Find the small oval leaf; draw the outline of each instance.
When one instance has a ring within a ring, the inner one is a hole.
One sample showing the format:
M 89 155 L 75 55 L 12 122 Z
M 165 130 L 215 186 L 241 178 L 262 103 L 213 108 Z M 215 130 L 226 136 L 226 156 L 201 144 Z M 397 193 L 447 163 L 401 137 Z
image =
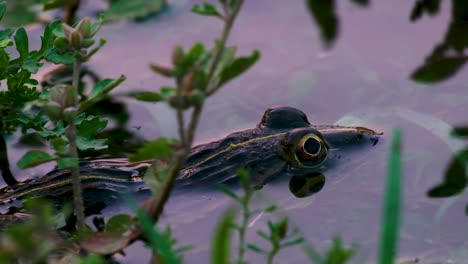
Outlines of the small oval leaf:
M 40 164 L 45 163 L 51 161 L 55 159 L 53 156 L 46 152 L 38 150 L 29 150 L 17 163 L 18 167 L 22 169 L 29 168 L 36 166 Z
M 130 215 L 122 214 L 117 214 L 119 215 L 115 215 L 109 219 L 105 227 L 105 231 L 111 233 L 120 235 L 124 233 L 132 226 L 133 222 L 132 218 Z

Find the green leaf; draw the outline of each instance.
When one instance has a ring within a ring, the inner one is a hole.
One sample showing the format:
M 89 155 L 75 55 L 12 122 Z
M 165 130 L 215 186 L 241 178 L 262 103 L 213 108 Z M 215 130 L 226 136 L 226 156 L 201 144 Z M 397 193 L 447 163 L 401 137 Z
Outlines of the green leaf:
M 304 242 L 304 238 L 300 237 L 300 238 L 295 239 L 287 242 L 281 245 L 282 248 L 284 248 L 298 245 L 303 243 Z
M 455 137 L 468 137 L 468 126 L 459 126 L 461 127 L 457 127 L 453 128 L 453 129 L 450 134 Z
M 53 43 L 55 39 L 53 32 L 56 28 L 61 27 L 61 20 L 57 20 L 52 23 L 46 25 L 43 36 L 41 36 L 41 47 L 39 51 L 38 50 L 38 55 L 43 56 L 45 55 L 50 48 L 52 48 Z
M 19 1 L 13 0 L 7 0 L 7 12 L 5 12 L 2 20 L 2 24 L 14 27 L 18 27 L 24 25 L 32 23 L 37 22 L 38 12 L 39 11 L 34 8 L 39 0 L 23 0 Z
M 105 11 L 100 14 L 106 22 L 119 20 L 131 18 L 144 18 L 150 15 L 161 11 L 164 6 L 163 0 L 134 0 L 130 1 L 126 0 L 115 0 L 110 2 L 109 8 Z
M 20 59 L 23 59 L 28 55 L 29 51 L 28 37 L 26 32 L 24 28 L 23 29 L 22 27 L 17 30 L 15 35 L 14 37 L 16 48 L 20 56 Z
M 337 37 L 339 24 L 339 20 L 335 12 L 335 0 L 329 0 L 325 1 L 321 0 L 307 0 L 307 6 L 309 11 L 311 15 L 314 19 L 318 26 L 321 33 L 321 38 L 323 43 L 328 47 L 332 45 Z
M 38 165 L 44 163 L 51 161 L 55 159 L 53 156 L 46 152 L 38 150 L 29 150 L 17 163 L 18 167 L 22 169 L 30 168 Z
M 77 168 L 79 167 L 78 158 L 68 157 L 61 157 L 63 158 L 59 158 L 57 161 L 58 168 L 62 169 L 67 168 Z
M 222 71 L 220 75 L 220 80 L 218 86 L 219 87 L 223 85 L 227 82 L 238 76 L 250 68 L 260 57 L 260 52 L 256 49 L 250 56 L 246 57 L 240 57 L 235 59 L 233 63 L 229 66 L 225 67 Z
M 67 154 L 68 152 L 68 147 L 67 149 L 68 144 L 68 140 L 67 142 L 63 137 L 58 137 L 51 140 L 51 144 L 56 153 L 56 155 L 58 155 L 62 156 Z
M 208 77 L 206 72 L 201 69 L 197 68 L 193 71 L 193 82 L 194 84 L 196 89 L 200 91 L 205 91 L 208 85 Z
M 55 128 L 53 130 L 49 130 L 45 128 L 43 130 L 39 131 L 38 132 L 40 136 L 46 139 L 49 139 L 54 137 L 58 137 L 64 135 L 65 131 L 63 121 L 58 121 Z
M 181 65 L 176 65 L 184 69 L 185 69 L 195 64 L 198 60 L 205 52 L 205 48 L 203 44 L 199 42 L 197 44 L 196 42 L 181 61 Z
M 311 263 L 321 264 L 325 264 L 326 263 L 316 249 L 310 245 L 306 243 L 304 243 L 302 248 Z
M 380 239 L 379 256 L 379 264 L 390 264 L 394 263 L 398 248 L 398 238 L 400 218 L 401 182 L 401 133 L 399 129 L 395 129 L 391 143 L 390 156 L 388 164 L 388 169 L 384 202 L 382 220 Z
M 100 150 L 108 148 L 107 141 L 107 139 L 95 139 L 79 136 L 77 136 L 76 140 L 77 148 L 82 151 L 87 150 Z
M 204 1 L 202 5 L 196 4 L 193 6 L 191 11 L 198 14 L 202 15 L 211 16 L 216 16 L 221 17 L 221 15 L 220 13 L 215 6 Z
M 350 1 L 359 6 L 364 6 L 362 7 L 368 6 L 370 1 L 368 0 L 352 0 Z
M 121 235 L 127 231 L 133 224 L 133 220 L 131 216 L 126 214 L 119 214 L 112 216 L 108 221 L 105 227 L 105 232 L 107 232 Z
M 173 148 L 170 142 L 167 138 L 160 138 L 146 143 L 139 149 L 138 149 L 137 153 L 133 155 L 129 158 L 131 162 L 148 160 L 156 158 L 166 158 L 170 156 L 173 152 Z
M 425 12 L 426 12 L 431 15 L 432 15 L 436 14 L 439 10 L 440 2 L 440 0 L 417 0 L 411 12 L 410 17 L 410 21 L 414 22 L 415 21 L 419 19 L 423 14 Z
M 10 38 L 14 31 L 10 28 L 6 28 L 8 29 L 1 30 L 0 33 L 0 48 L 4 48 L 8 46 L 11 46 L 13 43 Z
M 257 245 L 250 243 L 248 243 L 247 246 L 247 248 L 259 254 L 268 254 L 268 251 L 257 246 Z
M 108 120 L 102 119 L 96 116 L 88 116 L 84 119 L 82 120 L 78 120 L 79 124 L 77 127 L 78 132 L 77 135 L 80 136 L 84 137 L 89 138 L 95 137 L 96 134 L 101 131 L 107 126 Z
M 76 264 L 104 264 L 108 263 L 105 258 L 100 255 L 94 253 L 90 253 L 92 254 L 89 254 L 85 257 L 83 257 L 77 260 L 79 262 Z M 65 263 L 63 262 L 58 262 L 61 263 Z
M 113 89 L 126 80 L 126 76 L 122 75 L 117 79 L 116 80 L 112 79 L 105 79 L 98 82 L 96 84 L 93 88 L 88 98 L 80 104 L 80 111 L 83 111 L 90 107 L 94 104 L 101 100 Z
M 169 168 L 167 164 L 159 164 L 155 165 L 154 165 L 146 170 L 146 171 L 143 178 L 146 185 L 149 187 L 153 194 L 156 194 L 160 192 L 160 189 L 164 181 L 168 175 L 169 173 Z
M 0 4 L 0 20 L 2 19 L 6 11 L 6 3 L 5 1 L 1 1 Z
M 432 83 L 448 79 L 457 73 L 463 66 L 468 60 L 464 57 L 444 58 L 430 60 L 425 62 L 425 64 L 412 73 L 411 78 L 415 81 L 426 83 Z
M 164 100 L 163 96 L 160 93 L 156 92 L 151 92 L 144 91 L 140 92 L 133 92 L 129 94 L 131 96 L 138 100 L 148 102 L 158 102 Z
M 43 10 L 46 11 L 53 9 L 64 7 L 70 4 L 70 0 L 49 0 L 44 3 Z
M 175 251 L 172 247 L 174 244 L 173 240 L 170 236 L 170 233 L 164 233 L 159 230 L 153 223 L 149 216 L 140 208 L 138 206 L 131 196 L 126 196 L 126 199 L 132 209 L 135 213 L 141 227 L 144 230 L 145 236 L 148 240 L 147 245 L 157 252 L 162 259 L 162 263 L 177 264 L 182 263 L 181 258 L 177 255 Z
M 243 167 L 236 170 L 236 173 L 239 178 L 239 181 L 244 191 L 251 191 L 252 189 L 250 178 L 250 171 L 247 169 Z
M 88 96 L 92 97 L 101 96 L 105 94 L 109 89 L 111 86 L 112 88 L 116 86 L 116 80 L 112 79 L 103 79 L 96 83 L 96 84 L 91 91 L 90 95 Z
M 234 200 L 239 201 L 240 201 L 240 197 L 232 190 L 224 184 L 217 184 L 217 187 L 223 192 L 227 195 L 234 199 Z
M 47 53 L 46 51 L 45 59 L 55 64 L 62 64 L 69 65 L 73 64 L 74 59 L 73 52 L 69 51 L 65 51 L 61 52 L 56 48 L 51 48 Z
M 0 49 L 0 79 L 4 79 L 5 77 L 6 72 L 8 67 L 10 57 L 9 56 L 7 52 L 6 52 L 2 49 Z M 3 94 L 6 94 L 5 90 L 4 92 L 3 90 Z
M 38 72 L 39 69 L 43 64 L 36 60 L 29 60 L 29 58 L 28 57 L 24 63 L 23 63 L 21 67 L 25 70 L 29 72 L 34 74 Z
M 274 212 L 279 208 L 275 205 L 271 205 L 267 207 L 262 211 L 270 213 Z
M 161 87 L 160 92 L 159 92 L 161 96 L 166 99 L 174 95 L 175 95 L 176 91 L 177 90 L 173 87 L 168 87 L 164 86 L 166 87 Z
M 428 196 L 433 197 L 447 197 L 459 194 L 463 192 L 468 185 L 468 175 L 466 171 L 468 163 L 468 149 L 463 149 L 455 154 L 452 159 L 445 173 L 444 182 L 434 187 L 428 191 Z
M 328 264 L 342 264 L 349 263 L 349 261 L 354 254 L 355 249 L 353 248 L 348 249 L 343 247 L 341 241 L 338 237 L 334 237 L 332 245 L 330 249 L 329 248 L 324 259 L 323 263 Z
M 2 49 L 12 45 L 12 41 L 10 39 L 6 38 L 5 38 L 1 40 L 0 41 L 0 48 L 2 48 Z M 4 52 L 3 49 L 2 52 Z
M 268 241 L 270 241 L 270 238 L 264 231 L 260 230 L 259 230 L 255 233 L 257 233 L 257 235 L 264 239 Z
M 212 240 L 212 244 L 211 261 L 212 264 L 230 264 L 230 257 L 232 233 L 232 229 L 231 227 L 234 222 L 235 212 L 233 209 L 228 209 L 223 215 L 221 219 L 218 223 L 216 228 L 214 232 L 214 236 Z

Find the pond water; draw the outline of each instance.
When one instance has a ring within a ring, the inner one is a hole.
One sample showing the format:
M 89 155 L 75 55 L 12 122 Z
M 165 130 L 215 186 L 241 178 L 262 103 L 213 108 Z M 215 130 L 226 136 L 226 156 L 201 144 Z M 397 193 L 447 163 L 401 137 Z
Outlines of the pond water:
M 379 144 L 344 153 L 339 165 L 325 172 L 326 184 L 318 194 L 300 199 L 290 193 L 287 180 L 280 180 L 266 185 L 259 193 L 259 204 L 275 202 L 312 245 L 323 252 L 337 233 L 347 245 L 357 244 L 359 249 L 353 263 L 373 263 L 376 257 L 390 137 L 394 128 L 402 128 L 403 137 L 404 171 L 403 212 L 399 251 L 400 257 L 418 257 L 422 263 L 468 263 L 468 219 L 464 212 L 467 199 L 466 193 L 450 199 L 428 199 L 426 191 L 440 182 L 453 153 L 464 146 L 463 142 L 449 137 L 450 126 L 467 123 L 468 91 L 466 68 L 447 81 L 429 86 L 418 84 L 408 79 L 410 73 L 421 64 L 436 43 L 442 40 L 449 21 L 450 5 L 444 1 L 439 15 L 413 23 L 408 20 L 413 1 L 375 1 L 367 8 L 359 8 L 347 1 L 340 1 L 337 11 L 341 20 L 341 29 L 338 40 L 332 49 L 324 49 L 315 26 L 302 1 L 246 1 L 228 43 L 238 46 L 238 53 L 247 55 L 254 49 L 260 49 L 262 57 L 252 70 L 230 83 L 207 101 L 196 137 L 196 143 L 204 143 L 235 131 L 255 127 L 266 108 L 274 106 L 291 106 L 302 109 L 313 124 L 362 125 L 385 133 Z M 197 40 L 211 46 L 222 25 L 212 18 L 196 16 L 188 11 L 197 1 L 173 0 L 169 11 L 141 23 L 125 22 L 104 26 L 100 34 L 109 42 L 88 65 L 103 77 L 116 77 L 123 73 L 129 78 L 115 92 L 125 92 L 133 90 L 153 90 L 173 83 L 152 73 L 147 64 L 153 62 L 169 64 L 172 47 L 177 44 L 187 47 Z M 191 244 L 196 247 L 185 254 L 186 263 L 207 263 L 213 229 L 221 215 L 233 202 L 219 191 L 195 188 L 176 192 L 170 201 L 163 215 L 161 226 L 170 223 L 180 244 Z M 174 112 L 163 104 L 146 104 L 122 98 L 130 113 L 128 128 L 147 140 L 161 135 L 173 137 L 177 134 Z M 123 263 L 148 262 L 149 252 L 138 242 L 127 250 Z M 307 258 L 298 246 L 279 253 L 277 263 L 307 263 Z M 262 243 L 254 232 L 264 228 L 269 215 L 258 215 L 250 222 L 247 241 Z M 105 209 L 106 214 L 128 210 L 122 204 Z M 247 258 L 254 263 L 261 263 L 263 257 L 250 253 Z M 13 164 L 23 153 L 21 149 L 12 153 L 10 159 Z M 34 169 L 22 175 L 38 174 Z

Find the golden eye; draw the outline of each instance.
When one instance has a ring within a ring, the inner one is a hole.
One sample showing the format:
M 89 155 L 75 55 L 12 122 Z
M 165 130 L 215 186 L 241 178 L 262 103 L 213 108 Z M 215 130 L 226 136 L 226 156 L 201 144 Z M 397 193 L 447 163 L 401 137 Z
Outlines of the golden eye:
M 299 147 L 301 148 L 305 155 L 309 155 L 313 157 L 318 155 L 320 152 L 322 148 L 322 140 L 317 136 L 313 134 L 309 135 L 307 135 L 303 137 L 299 143 Z
M 289 161 L 293 168 L 298 169 L 309 169 L 317 167 L 324 163 L 328 156 L 328 146 L 318 130 L 311 128 L 300 128 L 293 130 L 286 136 L 282 142 L 284 156 L 287 161 Z
M 324 162 L 328 155 L 328 151 L 324 141 L 318 134 L 310 133 L 303 136 L 297 144 L 295 148 L 295 155 L 301 166 L 305 168 L 309 168 L 317 166 Z

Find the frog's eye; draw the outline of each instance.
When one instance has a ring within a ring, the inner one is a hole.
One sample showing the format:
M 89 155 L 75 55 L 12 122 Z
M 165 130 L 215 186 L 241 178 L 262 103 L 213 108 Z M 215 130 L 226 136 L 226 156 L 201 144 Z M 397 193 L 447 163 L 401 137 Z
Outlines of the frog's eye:
M 309 135 L 304 136 L 301 140 L 298 145 L 300 154 L 312 157 L 317 156 L 320 152 L 322 145 L 321 139 L 317 136 L 313 134 L 309 134 Z
M 317 130 L 310 128 L 293 129 L 285 138 L 282 143 L 284 151 L 285 157 L 295 169 L 308 168 L 313 168 L 322 164 L 328 158 L 328 147 L 321 134 Z
M 328 151 L 325 143 L 319 135 L 314 133 L 310 133 L 303 136 L 296 145 L 294 153 L 296 158 L 300 164 L 299 163 L 300 167 L 308 168 L 318 166 L 324 162 L 328 155 Z

